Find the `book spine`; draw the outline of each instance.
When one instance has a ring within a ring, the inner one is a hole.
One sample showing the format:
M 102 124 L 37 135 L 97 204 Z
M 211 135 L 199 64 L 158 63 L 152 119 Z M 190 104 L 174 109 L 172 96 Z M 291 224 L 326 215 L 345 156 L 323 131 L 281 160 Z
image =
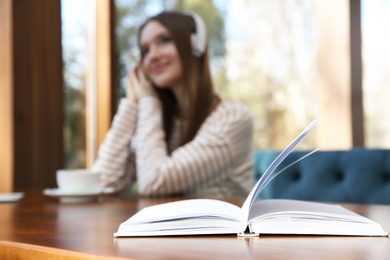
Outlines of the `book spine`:
M 237 236 L 242 237 L 259 237 L 260 235 L 260 234 L 253 231 L 250 224 L 248 224 L 245 230 L 242 232 L 237 233 Z

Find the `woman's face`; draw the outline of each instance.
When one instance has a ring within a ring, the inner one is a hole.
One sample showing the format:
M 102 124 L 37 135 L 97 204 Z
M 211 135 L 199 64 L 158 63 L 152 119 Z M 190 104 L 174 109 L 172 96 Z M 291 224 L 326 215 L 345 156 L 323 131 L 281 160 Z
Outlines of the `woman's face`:
M 172 89 L 177 88 L 183 83 L 183 77 L 181 61 L 176 47 L 168 30 L 160 23 L 156 21 L 149 21 L 144 27 L 140 35 L 140 45 L 142 57 L 142 64 L 143 70 L 146 75 L 153 83 L 159 87 L 164 87 Z

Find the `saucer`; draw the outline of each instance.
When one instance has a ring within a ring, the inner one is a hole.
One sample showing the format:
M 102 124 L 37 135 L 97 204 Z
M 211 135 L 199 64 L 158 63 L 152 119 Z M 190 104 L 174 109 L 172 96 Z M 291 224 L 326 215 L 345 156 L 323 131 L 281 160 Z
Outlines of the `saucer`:
M 57 188 L 48 188 L 44 190 L 43 189 L 43 194 L 47 196 L 60 199 L 60 202 L 67 203 L 78 203 L 93 202 L 97 201 L 98 196 L 104 193 L 100 192 L 82 192 L 76 193 L 66 192 L 62 191 Z
M 0 193 L 0 202 L 15 202 L 20 200 L 24 197 L 24 193 L 22 192 L 15 192 L 11 193 Z

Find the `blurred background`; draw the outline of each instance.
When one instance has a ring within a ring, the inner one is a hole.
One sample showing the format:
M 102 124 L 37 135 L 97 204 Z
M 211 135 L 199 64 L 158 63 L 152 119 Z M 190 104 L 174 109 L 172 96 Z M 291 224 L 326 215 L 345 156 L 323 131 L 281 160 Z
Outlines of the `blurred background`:
M 390 0 L 157 0 L 0 0 L 0 109 L 0 192 L 33 187 L 55 187 L 55 171 L 60 168 L 89 168 L 95 159 L 97 150 L 111 124 L 120 99 L 124 96 L 124 77 L 139 57 L 136 42 L 137 29 L 146 18 L 163 10 L 193 10 L 204 18 L 208 31 L 213 79 L 218 93 L 224 98 L 230 98 L 243 102 L 250 108 L 255 120 L 255 145 L 258 150 L 281 150 L 298 135 L 315 118 L 321 123 L 297 149 L 302 150 L 314 149 L 336 139 L 328 150 L 347 150 L 357 147 L 390 149 L 390 110 L 388 106 L 390 98 Z
M 124 96 L 124 79 L 127 72 L 135 63 L 139 56 L 136 44 L 137 27 L 149 16 L 166 9 L 182 10 L 190 9 L 200 14 L 204 19 L 208 28 L 212 70 L 216 89 L 222 97 L 236 99 L 248 105 L 254 115 L 256 131 L 255 142 L 258 149 L 283 149 L 307 125 L 314 119 L 321 121 L 319 101 L 319 92 L 320 68 L 318 60 L 321 12 L 325 12 L 326 18 L 329 22 L 333 19 L 332 12 L 312 0 L 261 0 L 155 0 L 143 1 L 115 0 L 115 58 L 118 81 L 115 87 L 118 100 Z M 390 109 L 388 109 L 390 73 L 390 0 L 360 0 L 360 11 L 362 78 L 362 97 L 364 137 L 364 146 L 370 148 L 390 148 Z M 64 131 L 65 167 L 74 168 L 86 166 L 86 134 L 85 102 L 89 57 L 91 21 L 95 11 L 93 1 L 62 0 L 62 41 L 64 65 L 65 95 L 65 120 Z M 299 149 L 310 149 L 325 143 L 319 143 L 315 130 Z M 325 85 L 324 89 L 329 92 L 330 98 L 327 102 L 338 102 L 337 91 L 332 92 L 331 87 Z M 354 144 L 348 144 L 336 148 L 350 149 Z M 340 46 L 341 52 L 348 52 L 346 46 Z M 329 38 L 327 46 L 338 40 Z M 327 141 L 339 138 L 336 134 Z M 332 1 L 336 5 L 343 2 Z M 337 14 L 337 6 L 333 7 Z

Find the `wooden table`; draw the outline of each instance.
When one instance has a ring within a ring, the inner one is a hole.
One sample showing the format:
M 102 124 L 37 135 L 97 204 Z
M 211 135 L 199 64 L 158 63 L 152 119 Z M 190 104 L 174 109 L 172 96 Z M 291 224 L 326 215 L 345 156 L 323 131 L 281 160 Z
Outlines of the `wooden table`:
M 55 199 L 44 196 L 41 190 L 26 191 L 26 197 L 18 203 L 0 203 L 0 259 L 153 259 L 294 259 L 390 259 L 390 239 L 385 237 L 280 236 L 264 236 L 253 238 L 242 238 L 234 235 L 212 236 L 137 238 L 114 238 L 113 234 L 120 224 L 142 208 L 151 205 L 176 200 L 184 198 L 144 198 L 109 196 L 102 196 L 98 202 L 82 204 L 68 204 L 60 203 Z M 386 231 L 390 231 L 390 206 L 384 205 L 360 205 L 344 204 L 345 207 L 374 220 L 380 223 Z M 237 205 L 242 205 L 243 200 L 228 200 Z

